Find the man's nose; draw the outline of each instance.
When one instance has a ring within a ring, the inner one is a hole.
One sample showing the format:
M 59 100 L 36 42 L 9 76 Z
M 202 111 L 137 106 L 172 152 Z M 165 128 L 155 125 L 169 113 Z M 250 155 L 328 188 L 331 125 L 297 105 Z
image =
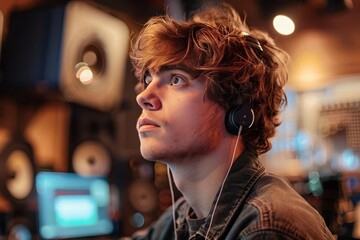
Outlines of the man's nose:
M 159 88 L 154 82 L 151 82 L 142 92 L 137 95 L 136 100 L 140 107 L 144 110 L 148 110 L 152 111 L 157 110 L 161 108 L 161 101 L 158 94 Z

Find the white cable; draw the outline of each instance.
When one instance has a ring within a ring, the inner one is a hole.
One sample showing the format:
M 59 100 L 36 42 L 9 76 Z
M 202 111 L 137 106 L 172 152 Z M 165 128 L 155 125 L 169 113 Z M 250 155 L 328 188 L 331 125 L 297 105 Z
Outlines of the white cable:
M 209 239 L 208 238 L 208 235 L 210 231 L 213 221 L 214 217 L 218 204 L 219 201 L 222 194 L 223 188 L 228 177 L 233 164 L 234 163 L 235 155 L 237 147 L 240 137 L 242 129 L 242 126 L 240 125 L 238 133 L 237 138 L 233 152 L 233 153 L 230 165 L 224 178 L 221 185 L 218 196 L 217 197 L 216 202 L 214 206 L 213 210 L 211 214 L 211 217 L 209 225 L 207 232 L 205 236 L 205 240 Z
M 175 204 L 174 193 L 172 181 L 171 174 L 169 166 L 167 166 L 167 172 L 169 184 L 171 194 L 172 208 L 172 214 L 173 224 L 175 240 L 177 240 L 176 222 L 175 215 Z

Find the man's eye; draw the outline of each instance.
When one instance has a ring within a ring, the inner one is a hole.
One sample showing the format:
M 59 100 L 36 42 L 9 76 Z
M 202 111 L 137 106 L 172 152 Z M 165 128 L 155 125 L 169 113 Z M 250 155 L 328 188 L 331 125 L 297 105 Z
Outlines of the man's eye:
M 143 81 L 144 81 L 144 85 L 146 86 L 150 84 L 152 80 L 151 76 L 149 75 L 145 75 Z
M 185 80 L 179 76 L 174 76 L 171 78 L 171 82 L 170 85 L 177 85 L 185 83 Z

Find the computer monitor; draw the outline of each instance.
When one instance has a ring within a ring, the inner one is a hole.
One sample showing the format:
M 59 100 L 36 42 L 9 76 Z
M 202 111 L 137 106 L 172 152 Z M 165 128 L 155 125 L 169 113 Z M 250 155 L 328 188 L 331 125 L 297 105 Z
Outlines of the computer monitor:
M 46 172 L 40 172 L 36 177 L 36 187 L 38 202 L 38 209 L 39 231 L 41 238 L 46 239 L 62 239 L 82 237 L 104 235 L 112 233 L 113 229 L 113 224 L 109 216 L 110 192 L 108 183 L 105 178 L 97 177 L 85 177 L 72 173 Z

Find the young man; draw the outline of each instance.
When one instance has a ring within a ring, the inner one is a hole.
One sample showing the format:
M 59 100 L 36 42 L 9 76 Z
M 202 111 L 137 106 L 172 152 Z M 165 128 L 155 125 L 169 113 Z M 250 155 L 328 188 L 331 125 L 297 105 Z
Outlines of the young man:
M 155 223 L 145 233 L 133 235 L 133 239 L 152 239 L 156 240 L 189 239 L 332 239 L 333 237 L 319 214 L 281 178 L 266 172 L 258 159 L 258 155 L 267 152 L 271 147 L 270 139 L 275 133 L 275 129 L 279 124 L 278 113 L 286 103 L 286 98 L 283 88 L 287 80 L 286 64 L 287 54 L 275 45 L 273 40 L 263 32 L 249 29 L 233 8 L 227 5 L 221 5 L 198 12 L 186 22 L 180 22 L 165 16 L 152 18 L 145 26 L 132 46 L 131 57 L 141 88 L 137 101 L 143 112 L 136 123 L 141 145 L 141 153 L 145 159 L 166 163 L 174 183 L 183 196 Z

